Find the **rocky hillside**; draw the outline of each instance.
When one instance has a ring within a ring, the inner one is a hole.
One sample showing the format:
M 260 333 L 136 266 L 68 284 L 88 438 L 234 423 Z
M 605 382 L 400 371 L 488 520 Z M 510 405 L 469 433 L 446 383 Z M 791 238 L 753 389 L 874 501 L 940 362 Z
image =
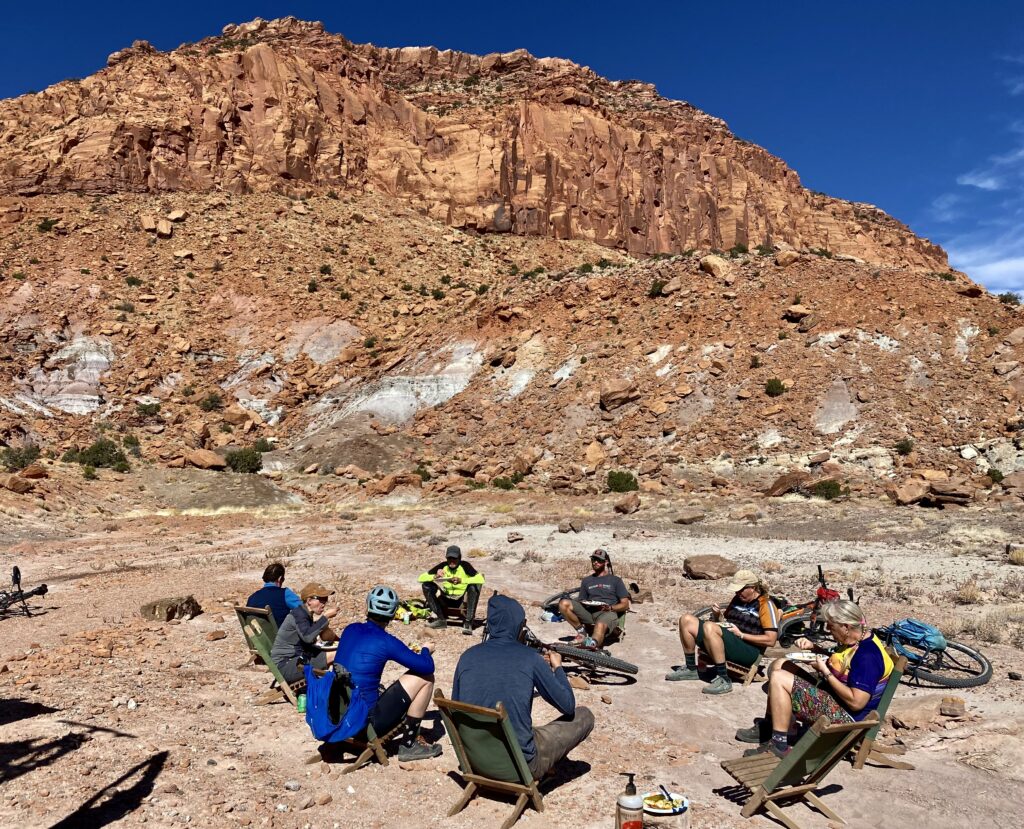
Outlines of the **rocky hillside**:
M 137 43 L 94 77 L 1 104 L 0 218 L 0 441 L 12 447 L 36 445 L 55 458 L 109 438 L 137 465 L 223 467 L 225 450 L 261 445 L 266 470 L 320 472 L 306 493 L 369 486 L 380 493 L 402 483 L 451 491 L 490 483 L 600 492 L 610 470 L 630 470 L 649 493 L 766 485 L 782 470 L 801 469 L 865 492 L 913 473 L 920 481 L 900 498 L 920 498 L 949 478 L 957 501 L 1004 473 L 1023 492 L 1024 315 L 943 266 L 945 255 L 879 213 L 805 192 L 780 161 L 730 136 L 722 123 L 637 84 L 609 83 L 574 65 L 519 53 L 481 58 L 423 49 L 390 51 L 354 46 L 314 25 L 288 20 L 229 27 L 224 36 L 161 54 Z
M 455 227 L 563 239 L 582 239 L 640 254 L 780 243 L 853 256 L 871 262 L 943 272 L 947 267 L 945 253 L 871 205 L 850 203 L 806 190 L 782 160 L 732 135 L 723 122 L 684 103 L 661 98 L 650 84 L 608 80 L 566 60 L 534 58 L 524 51 L 478 56 L 429 48 L 379 49 L 324 32 L 320 24 L 287 19 L 225 27 L 224 34 L 162 54 L 143 41 L 110 56 L 107 68 L 85 79 L 62 82 L 43 91 L 0 103 L 0 195 L 174 191 L 275 192 L 301 196 L 337 192 L 375 192 L 402 199 L 428 216 Z

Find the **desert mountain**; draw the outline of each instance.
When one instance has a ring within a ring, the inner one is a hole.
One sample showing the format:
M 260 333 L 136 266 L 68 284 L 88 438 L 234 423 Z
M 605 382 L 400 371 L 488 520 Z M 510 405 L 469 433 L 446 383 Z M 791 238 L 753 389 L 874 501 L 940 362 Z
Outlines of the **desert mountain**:
M 222 35 L 161 54 L 143 42 L 114 54 L 100 73 L 0 104 L 0 438 L 10 444 L 35 443 L 57 454 L 106 434 L 135 448 L 146 463 L 217 466 L 224 450 L 268 439 L 280 448 L 264 457 L 266 468 L 340 473 L 316 479 L 322 495 L 394 472 L 377 490 L 405 481 L 449 490 L 504 480 L 579 492 L 600 491 L 608 470 L 631 470 L 652 493 L 767 479 L 784 469 L 812 469 L 857 488 L 916 471 L 924 479 L 969 478 L 960 491 L 982 486 L 986 469 L 1023 470 L 1024 318 L 947 266 L 944 252 L 875 208 L 809 192 L 779 159 L 733 136 L 722 122 L 636 82 L 610 82 L 570 62 L 517 52 L 481 57 L 426 48 L 389 50 L 351 43 L 316 24 L 286 19 L 227 27 Z

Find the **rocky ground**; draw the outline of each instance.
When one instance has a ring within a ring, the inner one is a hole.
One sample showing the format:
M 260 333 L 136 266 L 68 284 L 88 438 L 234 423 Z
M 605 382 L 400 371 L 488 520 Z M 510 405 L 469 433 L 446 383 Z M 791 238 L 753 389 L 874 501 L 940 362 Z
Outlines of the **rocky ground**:
M 28 585 L 45 580 L 51 587 L 34 618 L 3 617 L 0 656 L 1 823 L 28 827 L 94 825 L 300 826 L 491 825 L 501 820 L 509 805 L 481 798 L 455 819 L 443 815 L 459 794 L 455 758 L 436 718 L 428 731 L 445 746 L 444 756 L 427 764 L 372 766 L 342 777 L 340 766 L 309 763 L 316 745 L 302 719 L 285 705 L 254 706 L 268 675 L 245 664 L 246 651 L 230 607 L 253 590 L 267 561 L 284 559 L 293 587 L 315 577 L 336 588 L 340 622 L 357 618 L 365 589 L 382 579 L 415 596 L 415 576 L 448 543 L 459 543 L 486 575 L 489 585 L 522 599 L 542 639 L 565 635 L 565 626 L 542 623 L 535 602 L 578 579 L 588 551 L 601 543 L 611 549 L 619 571 L 653 593 L 629 619 L 627 639 L 613 650 L 642 667 L 635 683 L 594 684 L 576 694 L 597 716 L 597 729 L 550 788 L 543 816 L 527 812 L 520 826 L 600 827 L 610 825 L 621 771 L 637 771 L 644 786 L 664 783 L 693 801 L 693 827 L 751 826 L 715 790 L 730 783 L 718 763 L 742 751 L 730 735 L 760 710 L 765 698 L 757 684 L 717 699 L 702 696 L 698 687 L 665 684 L 661 676 L 681 658 L 673 623 L 679 612 L 723 597 L 721 584 L 683 579 L 683 558 L 713 552 L 769 572 L 776 591 L 792 597 L 812 594 L 815 564 L 823 563 L 834 586 L 855 588 L 872 623 L 912 614 L 941 624 L 992 657 L 995 678 L 984 687 L 960 692 L 967 714 L 951 718 L 938 714 L 942 692 L 903 686 L 883 741 L 904 743 L 916 771 L 838 768 L 825 799 L 856 827 L 899 826 L 927 814 L 930 826 L 1012 825 L 1024 787 L 1020 770 L 1023 685 L 1007 676 L 1022 667 L 1024 572 L 1005 557 L 1006 542 L 1019 541 L 1020 524 L 1010 514 L 988 507 L 913 513 L 883 504 L 811 502 L 793 496 L 744 504 L 712 495 L 686 503 L 667 501 L 633 516 L 615 515 L 609 498 L 586 501 L 529 493 L 474 492 L 454 499 L 425 499 L 402 489 L 387 499 L 341 501 L 313 507 L 253 490 L 223 490 L 217 473 L 166 470 L 146 482 L 147 491 L 131 504 L 134 475 L 93 484 L 94 514 L 26 513 L 4 525 L 4 566 L 20 564 Z M 428 632 L 421 623 L 394 629 L 407 642 L 429 642 L 436 648 L 439 686 L 448 690 L 456 660 L 469 641 L 457 632 Z M 192 621 L 160 623 L 140 619 L 139 607 L 150 600 L 193 594 L 205 611 Z M 808 827 L 824 827 L 827 822 L 804 811 Z M 684 526 L 673 519 L 699 513 L 704 517 Z M 583 531 L 557 530 L 569 518 Z

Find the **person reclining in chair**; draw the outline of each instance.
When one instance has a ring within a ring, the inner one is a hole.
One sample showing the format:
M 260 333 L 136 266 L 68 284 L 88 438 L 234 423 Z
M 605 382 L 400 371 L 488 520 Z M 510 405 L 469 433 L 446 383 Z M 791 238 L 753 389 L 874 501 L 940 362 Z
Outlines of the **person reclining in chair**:
M 436 617 L 427 623 L 428 628 L 443 629 L 447 627 L 445 608 L 459 608 L 465 602 L 463 634 L 472 635 L 472 626 L 484 578 L 471 564 L 463 562 L 461 549 L 453 544 L 446 549 L 446 560 L 430 568 L 419 576 L 426 602 Z
M 562 599 L 559 604 L 559 612 L 578 632 L 573 644 L 581 644 L 586 647 L 601 647 L 608 632 L 619 624 L 619 615 L 628 612 L 630 605 L 629 593 L 622 579 L 613 574 L 609 553 L 600 547 L 589 556 L 593 572 L 582 579 L 577 599 Z M 593 625 L 592 636 L 586 634 L 586 625 Z
M 452 691 L 453 700 L 489 708 L 503 704 L 531 772 L 539 780 L 571 751 L 588 737 L 594 726 L 594 716 L 588 708 L 577 706 L 572 688 L 561 665 L 561 655 L 551 651 L 539 652 L 518 641 L 526 620 L 524 608 L 510 597 L 495 594 L 488 603 L 487 622 L 489 639 L 465 651 L 457 664 Z M 548 724 L 535 728 L 532 721 L 532 706 L 535 691 L 563 715 Z
M 354 733 L 370 722 L 379 736 L 387 734 L 405 719 L 405 730 L 400 742 L 398 757 L 403 762 L 437 757 L 442 753 L 441 745 L 424 743 L 419 734 L 421 722 L 433 693 L 434 681 L 434 659 L 425 647 L 418 654 L 386 630 L 395 615 L 400 600 L 392 587 L 377 585 L 366 595 L 367 618 L 364 622 L 348 624 L 341 635 L 335 661 L 349 671 L 355 694 L 344 724 Z M 381 694 L 380 683 L 384 668 L 390 660 L 408 669 Z M 349 719 L 356 710 L 361 712 L 361 722 L 352 723 Z

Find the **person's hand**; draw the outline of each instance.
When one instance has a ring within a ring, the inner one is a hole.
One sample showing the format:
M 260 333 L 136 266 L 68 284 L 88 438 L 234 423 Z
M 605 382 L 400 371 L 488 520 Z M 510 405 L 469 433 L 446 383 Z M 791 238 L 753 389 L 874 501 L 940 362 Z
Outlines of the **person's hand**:
M 454 576 L 449 579 L 450 583 L 454 584 L 458 584 L 462 581 L 461 580 L 458 576 Z
M 441 568 L 436 572 L 436 576 L 439 580 L 444 578 L 444 570 L 445 569 Z
M 717 604 L 713 604 L 711 607 L 712 615 L 712 619 L 717 621 L 721 618 L 722 614 L 722 608 Z
M 328 619 L 332 619 L 338 614 L 339 610 L 337 607 L 333 607 L 324 611 L 322 615 Z
M 600 609 L 602 612 L 606 612 L 611 611 L 611 605 L 607 604 L 603 604 Z
M 813 651 L 814 645 L 810 640 L 804 637 L 801 637 L 796 640 L 794 644 L 799 650 L 806 651 Z
M 829 671 L 827 663 L 824 658 L 819 656 L 813 663 L 813 666 L 816 671 L 823 676 L 827 675 Z
M 561 654 L 550 650 L 544 651 L 544 657 L 553 671 L 560 667 L 562 663 L 562 659 Z

